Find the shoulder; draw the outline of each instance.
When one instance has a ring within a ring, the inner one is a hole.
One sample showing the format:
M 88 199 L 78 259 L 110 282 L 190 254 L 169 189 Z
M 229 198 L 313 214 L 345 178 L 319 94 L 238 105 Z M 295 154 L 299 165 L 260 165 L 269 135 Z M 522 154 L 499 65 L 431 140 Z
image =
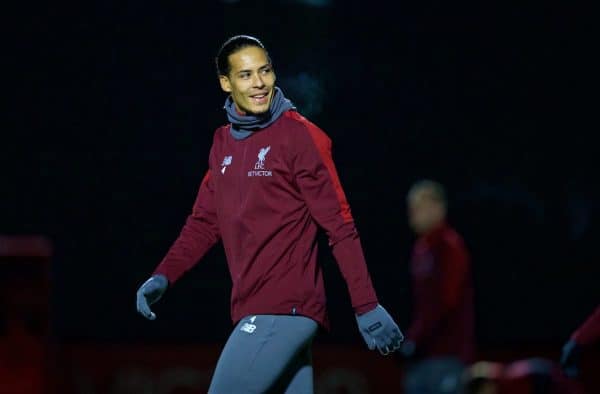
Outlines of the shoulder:
M 282 128 L 283 128 L 288 136 L 293 142 L 302 144 L 307 143 L 314 143 L 318 148 L 330 146 L 331 142 L 330 138 L 320 127 L 296 111 L 288 111 L 283 114 L 281 121 Z
M 462 241 L 462 237 L 455 228 L 449 225 L 446 225 L 443 230 L 442 233 L 442 237 L 446 242 L 453 243 L 461 242 Z
M 224 125 L 219 127 L 214 131 L 212 144 L 210 148 L 209 157 L 210 162 L 216 154 L 217 156 L 221 155 L 225 145 L 226 145 L 227 134 L 229 133 L 229 125 Z
M 467 256 L 468 254 L 466 246 L 463 238 L 459 232 L 454 228 L 450 226 L 446 226 L 442 233 L 441 240 L 445 247 L 453 251 L 462 255 Z
M 226 124 L 221 126 L 216 129 L 213 135 L 213 145 L 215 144 L 222 143 L 225 139 L 226 138 L 228 133 L 229 133 L 230 124 Z

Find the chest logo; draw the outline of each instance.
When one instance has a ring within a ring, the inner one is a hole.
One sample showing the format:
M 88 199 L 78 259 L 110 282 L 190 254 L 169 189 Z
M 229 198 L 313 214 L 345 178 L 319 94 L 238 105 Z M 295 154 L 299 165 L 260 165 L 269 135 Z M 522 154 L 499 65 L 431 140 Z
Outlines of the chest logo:
M 225 156 L 223 161 L 221 165 L 222 167 L 221 171 L 223 175 L 225 173 L 227 166 L 231 165 L 232 161 L 232 156 Z
M 272 171 L 268 170 L 265 170 L 265 160 L 267 155 L 271 148 L 270 146 L 266 146 L 268 147 L 261 148 L 258 154 L 258 159 L 254 166 L 254 170 L 248 172 L 248 177 L 259 176 L 272 176 Z
M 266 156 L 271 148 L 272 147 L 268 146 L 264 148 L 261 148 L 258 154 L 258 160 L 255 165 L 254 169 L 257 170 L 264 170 L 264 164 Z

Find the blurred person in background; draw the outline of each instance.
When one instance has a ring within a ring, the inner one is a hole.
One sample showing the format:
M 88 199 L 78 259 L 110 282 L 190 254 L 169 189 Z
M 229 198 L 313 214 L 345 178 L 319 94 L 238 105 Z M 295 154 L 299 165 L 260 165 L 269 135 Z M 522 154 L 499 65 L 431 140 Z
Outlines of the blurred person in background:
M 187 271 L 193 267 L 219 239 L 223 243 L 232 280 L 231 317 L 235 326 L 218 360 L 209 391 L 214 394 L 279 392 L 294 393 L 313 393 L 311 344 L 319 326 L 328 329 L 325 293 L 322 269 L 317 263 L 317 232 L 320 227 L 326 231 L 332 251 L 347 285 L 359 330 L 369 348 L 387 354 L 398 349 L 403 337 L 397 325 L 379 302 L 371 281 L 358 233 L 332 158 L 330 138 L 317 126 L 300 114 L 275 84 L 276 78 L 272 62 L 263 44 L 255 37 L 243 35 L 230 38 L 221 47 L 215 60 L 221 89 L 228 94 L 224 107 L 229 123 L 216 130 L 209 157 L 209 169 L 202 181 L 193 208 L 179 236 L 149 279 L 137 291 L 137 310 L 145 317 L 152 320 L 156 317 L 149 307 Z M 198 312 L 202 311 L 202 300 L 198 300 Z
M 499 394 L 499 384 L 504 367 L 503 363 L 490 361 L 478 361 L 466 367 L 461 377 L 462 385 L 464 394 Z
M 560 362 L 561 367 L 565 375 L 574 378 L 580 375 L 580 362 L 581 354 L 584 350 L 597 343 L 600 338 L 600 304 L 591 315 L 573 332 L 571 336 L 562 347 Z
M 42 394 L 46 392 L 46 336 L 41 317 L 45 315 L 40 310 L 39 299 L 37 289 L 30 281 L 6 276 L 0 276 L 3 280 L 0 287 L 0 394 Z
M 559 365 L 549 359 L 533 357 L 504 364 L 490 361 L 478 361 L 467 367 L 463 375 L 464 389 L 464 394 L 584 394 L 582 386 L 566 377 L 561 373 Z
M 413 247 L 410 268 L 413 293 L 413 314 L 411 324 L 407 331 L 407 339 L 401 347 L 400 356 L 405 367 L 404 388 L 406 394 L 449 393 L 461 393 L 461 376 L 466 365 L 474 361 L 475 353 L 474 310 L 470 258 L 463 239 L 447 221 L 447 202 L 445 188 L 436 181 L 425 179 L 414 183 L 407 194 L 408 217 L 410 226 L 418 237 Z

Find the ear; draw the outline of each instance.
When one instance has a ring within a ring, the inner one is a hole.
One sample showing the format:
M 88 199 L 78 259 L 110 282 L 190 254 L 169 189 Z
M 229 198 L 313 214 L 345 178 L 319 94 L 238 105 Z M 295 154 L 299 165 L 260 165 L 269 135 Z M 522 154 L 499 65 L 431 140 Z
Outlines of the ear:
M 227 76 L 221 75 L 219 78 L 220 85 L 223 91 L 229 93 L 232 91 L 231 86 L 231 84 L 229 79 Z

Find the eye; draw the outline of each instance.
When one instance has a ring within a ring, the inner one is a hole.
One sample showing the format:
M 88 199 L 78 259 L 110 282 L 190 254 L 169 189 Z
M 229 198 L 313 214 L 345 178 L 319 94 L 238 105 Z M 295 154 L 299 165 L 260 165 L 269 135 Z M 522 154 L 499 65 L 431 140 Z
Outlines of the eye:
M 250 77 L 250 73 L 246 72 L 240 74 L 240 78 L 244 79 L 248 79 Z
M 265 75 L 270 73 L 272 70 L 272 68 L 268 67 L 270 68 L 265 68 L 261 70 L 261 74 Z

